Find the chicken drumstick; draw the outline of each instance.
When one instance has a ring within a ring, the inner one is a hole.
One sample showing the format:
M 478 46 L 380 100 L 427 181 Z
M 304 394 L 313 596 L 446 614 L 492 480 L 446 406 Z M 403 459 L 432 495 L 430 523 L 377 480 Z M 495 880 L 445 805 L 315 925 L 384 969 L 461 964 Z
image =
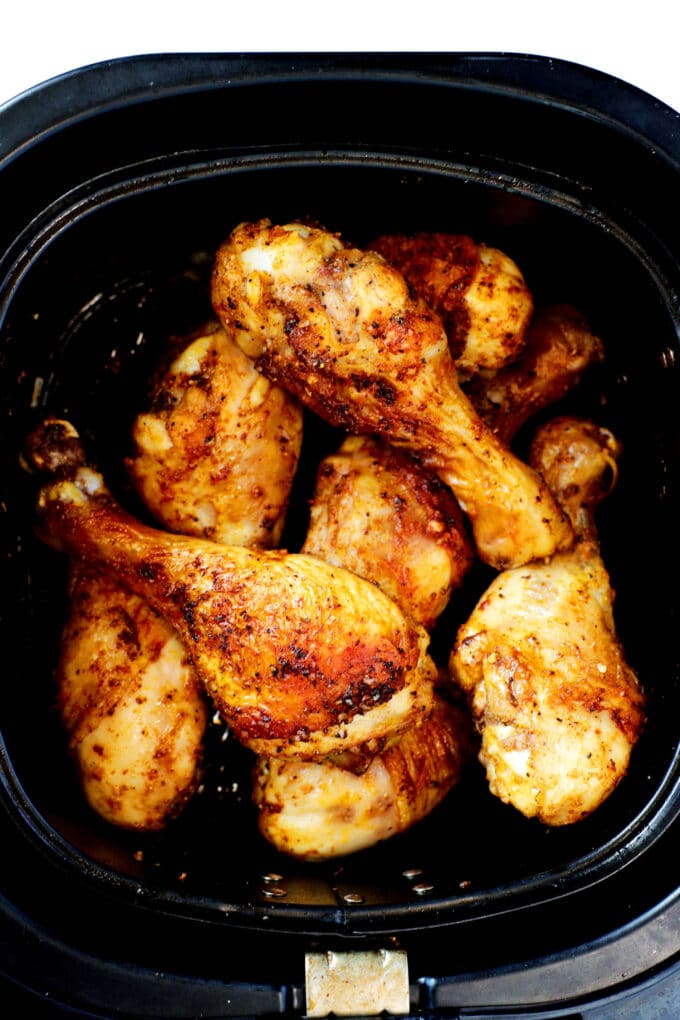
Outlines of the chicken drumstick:
M 101 571 L 74 559 L 71 566 L 68 616 L 63 630 L 57 675 L 59 707 L 86 801 L 107 821 L 128 828 L 155 831 L 176 815 L 198 786 L 207 718 L 207 698 L 188 655 L 173 629 L 144 601 Z M 215 322 L 192 335 L 170 340 L 171 362 L 157 373 L 148 410 L 138 415 L 132 428 L 136 454 L 127 462 L 134 482 L 146 506 L 171 530 L 208 537 L 225 543 L 269 547 L 279 540 L 300 448 L 303 410 L 291 396 L 265 379 Z M 36 449 L 33 466 L 39 467 L 41 453 Z
M 372 437 L 349 436 L 337 452 L 321 461 L 312 505 L 310 525 L 302 551 L 350 569 L 381 587 L 410 617 L 429 629 L 447 604 L 451 589 L 460 583 L 471 564 L 473 553 L 456 501 L 447 487 L 405 454 Z M 253 771 L 253 791 L 261 834 L 282 852 L 305 859 L 322 859 L 356 851 L 409 828 L 432 811 L 458 782 L 464 765 L 475 755 L 470 713 L 437 690 L 432 713 L 400 735 L 374 756 L 351 754 L 315 762 L 259 757 Z
M 103 819 L 125 828 L 147 831 L 159 830 L 180 811 L 198 787 L 207 719 L 205 695 L 184 647 L 172 628 L 141 599 L 97 569 L 80 564 L 72 570 L 70 586 L 70 611 L 62 635 L 60 659 L 57 674 L 59 707 L 86 800 Z
M 618 444 L 610 432 L 584 420 L 563 416 L 552 421 L 536 434 L 531 457 L 569 513 L 578 537 L 573 550 L 555 555 L 552 560 L 506 571 L 496 577 L 458 633 L 450 659 L 451 675 L 468 695 L 482 740 L 480 755 L 492 792 L 524 813 L 552 826 L 579 821 L 600 805 L 626 773 L 631 753 L 643 725 L 645 698 L 633 670 L 628 665 L 614 626 L 610 581 L 600 555 L 592 512 L 615 478 Z
M 497 370 L 516 359 L 522 350 L 533 307 L 532 295 L 517 264 L 500 249 L 476 242 L 468 236 L 436 232 L 418 232 L 412 235 L 398 234 L 381 235 L 369 244 L 370 249 L 379 252 L 403 275 L 409 284 L 441 318 L 446 331 L 451 351 L 460 380 L 480 371 Z
M 73 463 L 71 474 L 41 488 L 38 503 L 38 533 L 52 547 L 100 566 L 163 615 L 182 639 L 207 690 L 240 741 L 259 753 L 312 756 L 337 752 L 401 731 L 430 711 L 435 667 L 427 653 L 428 633 L 406 619 L 397 606 L 376 587 L 341 568 L 332 567 L 312 556 L 221 546 L 207 540 L 170 534 L 144 525 L 127 513 L 110 495 L 100 475 L 84 464 L 84 454 L 78 455 L 71 426 L 50 420 L 43 424 L 44 441 L 33 439 L 32 449 L 58 446 L 60 429 L 68 439 L 65 456 Z M 58 452 L 42 458 L 59 462 Z
M 584 316 L 573 305 L 557 304 L 534 309 L 532 296 L 517 265 L 503 251 L 475 242 L 469 236 L 432 232 L 419 232 L 412 235 L 392 234 L 379 237 L 368 246 L 381 254 L 402 273 L 411 287 L 442 319 L 461 384 L 479 415 L 503 442 L 509 445 L 517 431 L 533 414 L 562 397 L 577 384 L 584 370 L 605 355 L 601 340 L 593 334 Z
M 464 767 L 473 754 L 473 744 L 468 711 L 437 694 L 432 713 L 419 724 L 410 728 L 394 743 L 372 759 L 366 770 L 357 774 L 330 761 L 311 762 L 277 758 L 259 758 L 253 773 L 255 802 L 260 809 L 259 826 L 262 835 L 283 852 L 307 860 L 325 859 L 358 851 L 406 830 L 425 817 L 436 807 L 459 780 Z
M 302 442 L 302 408 L 286 391 L 266 380 L 223 329 L 211 323 L 188 340 L 155 385 L 148 410 L 135 417 L 132 433 L 135 449 L 127 463 L 133 481 L 143 500 L 159 522 L 171 531 L 210 539 L 225 544 L 266 548 L 274 547 L 280 539 Z
M 474 550 L 458 505 L 450 490 L 436 476 L 423 469 L 407 454 L 371 437 L 349 436 L 335 453 L 327 456 L 320 464 L 310 512 L 310 522 L 302 551 L 347 568 L 379 585 L 410 617 L 430 630 L 448 603 L 451 591 L 460 586 L 474 559 Z
M 569 522 L 538 475 L 509 451 L 483 422 L 460 389 L 441 320 L 419 300 L 412 297 L 404 278 L 377 253 L 350 248 L 332 233 L 298 224 L 277 227 L 263 221 L 238 226 L 217 252 L 212 279 L 212 299 L 216 314 L 265 375 L 284 386 L 324 418 L 355 433 L 375 433 L 414 452 L 451 487 L 471 522 L 480 557 L 499 569 L 547 556 L 574 540 Z
M 485 422 L 504 443 L 509 444 L 524 423 L 531 417 L 552 403 L 560 399 L 579 382 L 586 369 L 604 359 L 603 342 L 592 331 L 584 316 L 573 306 L 560 304 L 543 307 L 537 310 L 527 331 L 525 345 L 518 359 L 496 371 L 478 373 L 466 382 L 465 392 Z

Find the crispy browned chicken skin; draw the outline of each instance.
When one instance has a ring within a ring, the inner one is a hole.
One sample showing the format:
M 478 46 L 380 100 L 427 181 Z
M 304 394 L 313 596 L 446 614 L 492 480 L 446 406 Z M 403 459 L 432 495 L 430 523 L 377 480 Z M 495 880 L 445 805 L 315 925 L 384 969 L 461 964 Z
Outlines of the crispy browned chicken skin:
M 75 556 L 71 560 L 68 610 L 62 633 L 59 659 L 56 672 L 58 705 L 86 802 L 107 821 L 129 829 L 159 830 L 180 811 L 198 785 L 207 719 L 206 696 L 182 642 L 164 619 L 136 595 L 100 569 Z M 66 421 L 47 421 L 28 437 L 22 463 L 29 470 L 46 476 L 71 477 L 83 467 L 83 450 L 77 433 Z
M 38 531 L 52 547 L 98 565 L 163 615 L 180 635 L 207 690 L 238 738 L 258 753 L 314 756 L 340 751 L 401 732 L 430 710 L 435 667 L 427 653 L 428 638 L 424 629 L 407 620 L 397 606 L 374 585 L 341 568 L 330 566 L 312 556 L 221 546 L 207 540 L 171 534 L 141 524 L 112 499 L 100 475 L 75 460 L 70 476 L 42 487 L 38 503 Z M 46 422 L 43 446 L 58 443 L 60 427 L 66 437 L 67 455 L 73 454 L 74 431 L 67 423 Z
M 485 425 L 459 387 L 441 320 L 420 300 L 413 298 L 403 277 L 376 252 L 363 252 L 347 246 L 334 234 L 297 224 L 278 226 L 263 221 L 238 226 L 216 254 L 211 293 L 216 314 L 264 374 L 283 385 L 324 418 L 356 434 L 375 433 L 414 452 L 452 488 L 464 512 L 469 516 L 480 557 L 499 568 L 547 556 L 573 542 L 570 524 L 537 473 L 516 458 Z
M 577 384 L 586 368 L 604 357 L 602 341 L 593 334 L 584 316 L 572 305 L 560 304 L 534 309 L 532 296 L 517 265 L 502 251 L 474 242 L 469 236 L 420 231 L 414 235 L 396 234 L 379 236 L 369 247 L 381 253 L 402 273 L 411 287 L 442 319 L 463 388 L 479 414 L 503 442 L 509 443 L 522 425 L 536 413 L 562 397 Z
M 412 235 L 402 234 L 383 235 L 370 243 L 369 248 L 382 254 L 405 278 L 409 284 L 442 319 L 460 379 L 478 371 L 497 370 L 517 358 L 523 349 L 526 331 L 533 311 L 533 297 L 518 266 L 508 255 L 496 248 L 476 243 L 470 236 L 436 232 L 418 232 Z
M 482 738 L 480 755 L 493 793 L 525 814 L 550 825 L 565 825 L 585 817 L 600 805 L 626 773 L 630 756 L 644 723 L 645 698 L 634 672 L 627 664 L 614 624 L 610 582 L 599 551 L 591 513 L 610 486 L 615 475 L 618 445 L 611 432 L 576 418 L 560 418 L 546 425 L 536 437 L 531 457 L 568 510 L 579 538 L 573 548 L 550 559 L 500 573 L 481 598 L 467 622 L 459 630 L 450 660 L 451 675 L 467 694 Z
M 408 455 L 370 437 L 348 437 L 337 452 L 322 460 L 312 503 L 310 526 L 302 551 L 348 568 L 380 586 L 411 617 L 427 628 L 433 625 L 472 562 L 473 550 L 453 495 L 438 478 L 420 467 Z M 464 765 L 473 757 L 472 727 L 468 710 L 436 693 L 433 712 L 373 753 L 350 753 L 312 763 L 260 756 L 253 771 L 253 796 L 259 809 L 258 824 L 262 835 L 282 852 L 311 861 L 354 852 L 410 828 L 433 810 L 459 780 Z
M 141 599 L 95 568 L 80 565 L 73 567 L 70 588 L 70 612 L 63 631 L 57 676 L 59 706 L 86 800 L 105 820 L 123 827 L 148 831 L 160 829 L 179 812 L 196 788 L 199 779 L 207 717 L 206 698 L 183 644 L 169 625 Z
M 302 437 L 302 408 L 294 398 L 256 371 L 252 362 L 218 324 L 211 324 L 186 342 L 154 387 L 150 409 L 139 414 L 133 424 L 134 455 L 127 460 L 131 476 L 146 506 L 168 530 L 203 537 L 225 544 L 265 548 L 277 546 L 284 525 L 289 496 L 298 461 Z
M 348 437 L 336 452 L 324 458 L 319 467 L 308 529 L 302 551 L 344 567 L 376 583 L 412 618 L 429 630 L 448 603 L 452 590 L 460 586 L 474 559 L 474 550 L 459 507 L 451 492 L 436 476 L 422 468 L 408 455 L 372 437 Z
M 372 759 L 366 770 L 358 773 L 327 761 L 315 763 L 278 758 L 259 758 L 254 771 L 254 800 L 259 809 L 259 827 L 262 835 L 283 852 L 306 860 L 318 860 L 356 852 L 405 830 L 421 820 L 439 805 L 460 778 L 465 765 L 473 755 L 473 743 L 468 711 L 436 694 L 433 711 L 424 721 L 410 728 L 392 745 Z
M 62 637 L 58 675 L 59 703 L 86 800 L 105 820 L 131 829 L 160 829 L 187 801 L 197 785 L 207 718 L 205 693 L 182 643 L 165 621 L 141 599 L 100 570 L 84 567 L 73 559 L 69 613 Z M 257 373 L 250 361 L 215 322 L 192 336 L 173 338 L 174 357 L 159 374 L 153 389 L 151 410 L 138 415 L 132 428 L 137 453 L 129 462 L 132 477 L 144 503 L 165 526 L 180 533 L 195 534 L 238 545 L 272 546 L 280 537 L 301 443 L 302 409 L 292 397 Z
M 534 415 L 563 397 L 578 384 L 587 368 L 604 360 L 603 342 L 592 331 L 584 316 L 573 306 L 561 304 L 537 309 L 527 331 L 524 348 L 516 360 L 495 372 L 480 372 L 466 381 L 465 390 L 480 415 L 502 441 L 509 444 L 521 427 Z

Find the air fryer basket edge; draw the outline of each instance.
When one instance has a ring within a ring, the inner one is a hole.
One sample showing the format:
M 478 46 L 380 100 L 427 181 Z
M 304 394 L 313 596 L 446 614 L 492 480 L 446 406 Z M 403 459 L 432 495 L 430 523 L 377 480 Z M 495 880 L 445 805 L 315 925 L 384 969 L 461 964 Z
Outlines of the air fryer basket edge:
M 375 909 L 370 907 L 360 908 L 352 914 L 352 921 L 348 922 L 348 914 L 343 909 L 340 930 L 349 923 L 357 925 L 359 930 L 362 926 L 361 921 L 363 916 L 368 930 L 373 927 L 373 923 L 376 919 L 374 915 L 384 915 L 384 921 L 390 917 L 390 908 L 383 903 L 377 905 Z M 659 269 L 660 278 L 665 278 L 672 275 L 671 259 L 668 255 L 667 249 L 669 242 L 667 238 L 663 238 L 659 246 L 658 257 L 654 262 Z M 668 310 L 676 314 L 677 290 L 677 282 L 673 279 L 666 290 Z M 277 904 L 271 904 L 262 908 L 262 912 L 266 909 L 269 915 L 275 915 L 278 909 L 283 920 L 286 916 L 288 908 Z M 668 816 L 661 828 L 665 828 L 666 824 L 670 824 L 677 810 L 675 806 L 671 805 L 666 808 Z M 423 916 L 431 912 L 427 907 L 423 910 L 423 903 L 416 903 L 413 908 L 413 913 Z M 645 852 L 645 842 L 644 838 L 634 845 L 634 855 Z M 509 177 L 503 181 L 502 176 L 496 173 L 493 186 L 498 186 L 499 182 L 508 185 Z M 626 859 L 626 852 L 620 853 L 620 848 L 616 850 L 619 865 Z M 68 844 L 61 844 L 58 849 L 59 854 L 68 854 Z M 555 895 L 556 891 L 554 885 L 548 895 Z M 316 158 L 323 158 L 323 153 L 319 152 Z M 365 159 L 367 154 L 362 153 L 360 158 Z M 675 791 L 671 800 L 677 797 L 677 791 Z M 333 917 L 337 919 L 336 912 L 331 912 Z M 43 831 L 49 834 L 49 826 Z M 256 908 L 255 913 L 259 912 L 261 908 Z M 388 931 L 390 926 L 388 919 L 387 927 Z M 677 314 L 675 320 L 677 330 Z M 405 159 L 404 166 L 409 162 Z M 57 840 L 57 845 L 62 841 Z M 460 905 L 459 900 L 455 905 Z M 544 185 L 543 179 L 540 185 Z M 252 908 L 246 905 L 246 909 Z M 434 913 L 438 912 L 433 908 Z

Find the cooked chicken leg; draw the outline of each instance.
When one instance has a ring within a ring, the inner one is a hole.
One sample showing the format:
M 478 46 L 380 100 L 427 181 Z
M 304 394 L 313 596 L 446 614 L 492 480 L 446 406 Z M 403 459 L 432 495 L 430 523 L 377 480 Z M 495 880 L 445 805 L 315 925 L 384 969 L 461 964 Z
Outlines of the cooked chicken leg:
M 451 591 L 460 585 L 473 561 L 474 553 L 458 504 L 449 489 L 434 475 L 426 471 L 406 454 L 370 437 L 347 437 L 336 453 L 325 457 L 319 467 L 315 491 L 310 510 L 310 523 L 302 551 L 344 567 L 377 584 L 412 618 L 429 630 L 448 603 Z
M 238 226 L 216 254 L 211 293 L 216 314 L 263 373 L 286 387 L 321 416 L 353 433 L 376 433 L 414 452 L 451 487 L 470 519 L 480 557 L 498 568 L 548 556 L 574 540 L 569 522 L 538 475 L 509 452 L 486 427 L 460 389 L 441 320 L 421 302 L 411 297 L 405 280 L 378 254 L 349 248 L 334 234 L 296 224 L 280 227 L 265 221 Z
M 59 705 L 86 800 L 105 820 L 128 828 L 156 830 L 177 813 L 196 787 L 207 719 L 205 692 L 181 642 L 165 620 L 125 587 L 96 569 L 89 569 L 73 559 L 69 613 L 62 637 L 58 676 Z M 177 354 L 156 383 L 151 411 L 136 417 L 133 431 L 138 453 L 130 460 L 131 475 L 145 504 L 168 528 L 236 544 L 272 545 L 279 539 L 300 447 L 302 408 L 283 390 L 269 383 L 216 323 L 192 337 L 175 339 Z
M 577 384 L 588 367 L 602 361 L 604 354 L 603 342 L 593 333 L 583 315 L 571 305 L 555 305 L 537 310 L 527 331 L 524 349 L 516 360 L 495 372 L 480 372 L 466 382 L 465 391 L 480 415 L 501 440 L 509 444 L 523 424 L 531 417 L 552 403 L 560 399 Z
M 189 798 L 197 784 L 207 717 L 205 692 L 178 637 L 168 624 L 136 595 L 106 575 L 73 560 L 69 614 L 62 637 L 58 674 L 59 703 L 86 800 L 106 820 L 124 827 L 148 830 L 161 828 Z M 132 428 L 138 451 L 128 464 L 144 504 L 170 529 L 234 544 L 269 546 L 279 540 L 300 447 L 302 408 L 283 390 L 266 381 L 216 323 L 193 337 L 174 341 L 181 350 L 155 385 L 151 411 L 138 416 Z
M 224 544 L 269 548 L 279 543 L 291 488 L 298 461 L 302 436 L 302 408 L 286 391 L 265 379 L 222 328 L 213 323 L 187 342 L 155 386 L 150 410 L 137 416 L 133 425 L 134 455 L 128 460 L 129 472 L 144 502 L 158 520 L 171 531 L 208 538 Z
M 100 475 L 76 461 L 72 476 L 42 487 L 38 504 L 38 531 L 52 547 L 98 565 L 164 615 L 182 639 L 207 690 L 239 739 L 258 753 L 312 756 L 336 752 L 402 731 L 430 710 L 435 667 L 427 653 L 427 632 L 406 620 L 396 605 L 375 586 L 340 568 L 332 567 L 311 556 L 222 546 L 206 540 L 169 534 L 139 523 L 112 499 Z M 46 423 L 47 445 L 57 440 L 57 423 Z M 73 429 L 65 426 L 67 456 L 73 456 Z
M 447 603 L 453 585 L 460 583 L 472 560 L 472 551 L 455 498 L 439 479 L 419 467 L 409 456 L 369 437 L 348 437 L 337 452 L 321 462 L 312 506 L 310 526 L 302 551 L 350 569 L 381 587 L 413 619 L 430 628 Z M 434 712 L 372 756 L 350 754 L 313 763 L 260 757 L 253 772 L 254 799 L 259 808 L 259 827 L 262 835 L 283 852 L 307 859 L 319 859 L 357 851 L 410 827 L 434 809 L 458 781 L 464 764 L 473 756 L 470 713 L 436 695 Z
M 261 833 L 281 851 L 303 859 L 316 860 L 352 853 L 406 830 L 431 812 L 459 780 L 463 768 L 473 753 L 468 712 L 437 694 L 433 711 L 422 723 L 407 730 L 395 744 L 373 759 L 367 769 L 359 774 L 328 762 L 310 762 L 260 758 L 254 771 L 254 800 L 260 810 L 259 825 Z
M 480 371 L 497 370 L 516 359 L 523 349 L 526 331 L 533 311 L 533 298 L 518 266 L 508 255 L 496 248 L 476 243 L 468 236 L 434 232 L 419 232 L 413 235 L 396 234 L 384 235 L 371 242 L 370 249 L 379 252 L 403 275 L 409 284 L 442 319 L 460 380 Z
M 577 821 L 596 809 L 622 779 L 644 721 L 644 696 L 633 670 L 627 664 L 615 630 L 610 582 L 599 552 L 593 520 L 593 509 L 611 486 L 616 472 L 617 442 L 609 431 L 575 418 L 558 418 L 538 433 L 531 458 L 565 506 L 579 537 L 572 551 L 556 554 L 552 560 L 502 572 L 491 584 L 464 625 L 460 628 L 450 659 L 451 674 L 468 695 L 482 739 L 480 755 L 493 793 L 525 814 L 553 826 Z
M 69 745 L 87 803 L 108 822 L 131 829 L 157 830 L 176 815 L 198 784 L 207 718 L 205 693 L 180 640 L 166 622 L 139 597 L 101 571 L 74 557 L 71 563 L 68 613 L 62 633 L 59 663 L 56 672 L 60 714 L 69 738 Z M 46 475 L 71 476 L 83 466 L 83 452 L 78 435 L 66 422 L 48 422 L 28 438 L 23 462 L 26 469 Z
M 71 611 L 63 632 L 58 672 L 59 705 L 87 802 L 105 819 L 119 826 L 150 831 L 162 828 L 182 807 L 195 790 L 198 781 L 207 716 L 204 693 L 184 647 L 172 629 L 144 601 L 97 570 L 80 565 L 73 572 L 70 595 Z
M 603 359 L 603 346 L 579 311 L 572 306 L 561 304 L 533 310 L 533 298 L 517 265 L 501 251 L 473 241 L 466 236 L 422 231 L 413 235 L 384 235 L 369 244 L 402 273 L 411 287 L 442 318 L 461 383 L 478 413 L 502 441 L 509 444 L 521 425 L 542 408 L 564 396 L 577 383 L 587 366 Z

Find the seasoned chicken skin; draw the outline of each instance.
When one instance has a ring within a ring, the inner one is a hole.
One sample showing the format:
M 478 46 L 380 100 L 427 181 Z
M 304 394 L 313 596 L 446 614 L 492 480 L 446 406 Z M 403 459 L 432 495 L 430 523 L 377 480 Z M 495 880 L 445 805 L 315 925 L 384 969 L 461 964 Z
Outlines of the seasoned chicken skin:
M 114 824 L 148 830 L 161 828 L 188 800 L 196 785 L 207 719 L 205 692 L 182 643 L 163 618 L 137 596 L 99 571 L 74 564 L 70 613 L 63 635 L 58 675 L 60 704 L 86 799 L 99 814 Z M 177 338 L 172 346 L 180 349 L 154 386 L 151 410 L 137 416 L 132 430 L 137 452 L 128 462 L 139 495 L 150 510 L 168 529 L 240 545 L 270 546 L 279 540 L 301 443 L 302 411 L 288 394 L 259 375 L 250 361 L 215 322 L 190 338 Z
M 457 503 L 449 489 L 434 475 L 424 470 L 408 455 L 373 437 L 347 437 L 336 453 L 326 456 L 319 466 L 308 531 L 301 551 L 344 567 L 377 584 L 412 618 L 429 630 L 448 603 L 451 591 L 460 585 L 473 561 L 474 550 Z
M 383 235 L 370 243 L 369 247 L 383 255 L 401 273 L 412 287 L 441 317 L 460 379 L 478 371 L 497 370 L 517 358 L 523 348 L 526 332 L 533 310 L 533 297 L 518 266 L 508 255 L 496 248 L 477 243 L 469 236 L 435 232 L 419 232 L 413 235 L 399 234 Z
M 57 671 L 58 705 L 85 798 L 92 808 L 109 822 L 129 829 L 158 830 L 177 814 L 194 792 L 199 777 L 207 718 L 205 694 L 182 643 L 163 618 L 137 596 L 102 571 L 73 556 L 70 572 L 68 612 L 63 630 Z M 82 468 L 85 456 L 77 433 L 68 422 L 49 420 L 28 437 L 22 460 L 26 470 L 47 476 L 70 477 Z
M 52 547 L 104 568 L 108 574 L 144 599 L 174 627 L 189 652 L 205 687 L 239 740 L 259 753 L 315 756 L 339 751 L 401 732 L 431 709 L 435 668 L 427 653 L 426 631 L 406 619 L 397 606 L 375 586 L 347 571 L 307 555 L 245 549 L 160 531 L 140 523 L 115 502 L 98 473 L 85 466 L 41 488 L 38 503 L 38 532 Z M 48 421 L 45 428 L 54 443 L 56 424 Z M 73 427 L 63 428 L 71 451 Z
M 349 569 L 380 586 L 411 617 L 429 629 L 448 602 L 451 589 L 460 583 L 472 562 L 473 550 L 453 495 L 435 476 L 421 468 L 411 457 L 374 438 L 351 436 L 320 464 L 311 510 L 309 530 L 302 550 Z M 356 852 L 408 828 L 431 812 L 459 780 L 463 766 L 474 754 L 470 713 L 435 694 L 434 712 L 374 753 L 352 752 L 312 763 L 260 756 L 253 771 L 253 799 L 259 810 L 258 822 L 261 834 L 282 852 L 311 861 Z
M 332 233 L 298 224 L 277 227 L 262 221 L 238 226 L 216 254 L 211 293 L 216 314 L 263 374 L 284 386 L 324 418 L 354 434 L 379 434 L 395 445 L 411 450 L 451 488 L 470 520 L 480 557 L 499 568 L 543 557 L 572 543 L 571 525 L 536 472 L 516 458 L 485 425 L 459 387 L 441 320 L 421 301 L 412 297 L 404 278 L 377 253 L 350 248 Z
M 645 698 L 635 674 L 626 661 L 615 627 L 609 578 L 600 555 L 593 520 L 593 510 L 615 479 L 618 444 L 610 432 L 589 422 L 573 418 L 557 418 L 536 436 L 531 458 L 568 510 L 579 538 L 573 548 L 544 561 L 500 573 L 481 598 L 467 622 L 459 630 L 450 660 L 451 675 L 468 695 L 482 741 L 480 755 L 493 793 L 525 814 L 549 825 L 564 825 L 584 818 L 604 801 L 626 773 L 631 753 L 643 726 Z
M 72 572 L 69 616 L 63 631 L 58 672 L 59 706 L 86 800 L 104 819 L 121 827 L 151 831 L 161 828 L 176 815 L 193 793 L 198 782 L 207 717 L 204 693 L 182 643 L 164 620 L 138 597 L 93 568 L 79 565 Z
M 133 426 L 134 455 L 128 459 L 129 472 L 143 501 L 160 523 L 173 532 L 207 538 L 225 544 L 271 548 L 278 544 L 284 524 L 290 490 L 298 462 L 302 436 L 302 409 L 295 399 L 256 371 L 252 362 L 218 324 L 211 324 L 188 342 L 154 386 L 150 410 L 136 416 Z
M 373 759 L 367 769 L 359 774 L 329 762 L 292 761 L 280 758 L 259 758 L 254 771 L 254 801 L 260 810 L 258 821 L 261 834 L 282 852 L 307 860 L 320 860 L 358 851 L 406 830 L 434 810 L 459 780 L 463 768 L 473 753 L 469 714 L 464 710 L 436 694 L 433 711 L 425 720 L 406 731 L 395 743 Z
M 59 701 L 86 799 L 105 820 L 124 827 L 153 830 L 162 827 L 190 797 L 196 785 L 206 723 L 205 693 L 181 642 L 165 621 L 138 597 L 100 571 L 84 568 L 73 560 L 69 616 L 63 634 L 58 674 Z M 171 529 L 235 544 L 270 545 L 279 540 L 301 443 L 302 409 L 289 395 L 256 372 L 251 362 L 215 323 L 191 338 L 176 338 L 174 345 L 181 350 L 154 386 L 153 411 L 137 416 L 133 430 L 138 452 L 129 464 L 141 498 L 158 518 Z M 35 453 L 34 467 L 45 471 L 45 447 Z
M 519 268 L 504 252 L 473 241 L 469 236 L 421 231 L 413 235 L 399 234 L 384 235 L 369 244 L 400 271 L 417 294 L 441 316 L 464 391 L 482 418 L 503 442 L 509 443 L 519 429 L 533 415 L 563 396 L 578 383 L 586 367 L 603 359 L 603 343 L 592 332 L 583 315 L 572 305 L 558 304 L 534 310 L 533 298 Z
M 374 438 L 351 436 L 320 464 L 310 516 L 310 526 L 301 551 L 349 569 L 378 585 L 413 619 L 429 629 L 447 604 L 452 587 L 460 583 L 472 561 L 473 550 L 453 495 L 436 476 L 422 469 L 411 457 Z M 459 780 L 463 764 L 472 757 L 471 721 L 469 713 L 435 695 L 434 712 L 386 744 L 312 762 L 260 756 L 253 770 L 253 799 L 259 810 L 258 823 L 261 834 L 282 852 L 311 861 L 354 852 L 407 829 L 429 813 Z
M 602 361 L 604 356 L 604 347 L 601 340 L 593 334 L 584 316 L 573 306 L 561 304 L 537 309 L 527 331 L 524 349 L 516 360 L 495 372 L 480 372 L 466 382 L 465 391 L 480 415 L 502 441 L 509 444 L 522 425 L 541 410 L 563 397 L 578 384 L 587 368 Z

